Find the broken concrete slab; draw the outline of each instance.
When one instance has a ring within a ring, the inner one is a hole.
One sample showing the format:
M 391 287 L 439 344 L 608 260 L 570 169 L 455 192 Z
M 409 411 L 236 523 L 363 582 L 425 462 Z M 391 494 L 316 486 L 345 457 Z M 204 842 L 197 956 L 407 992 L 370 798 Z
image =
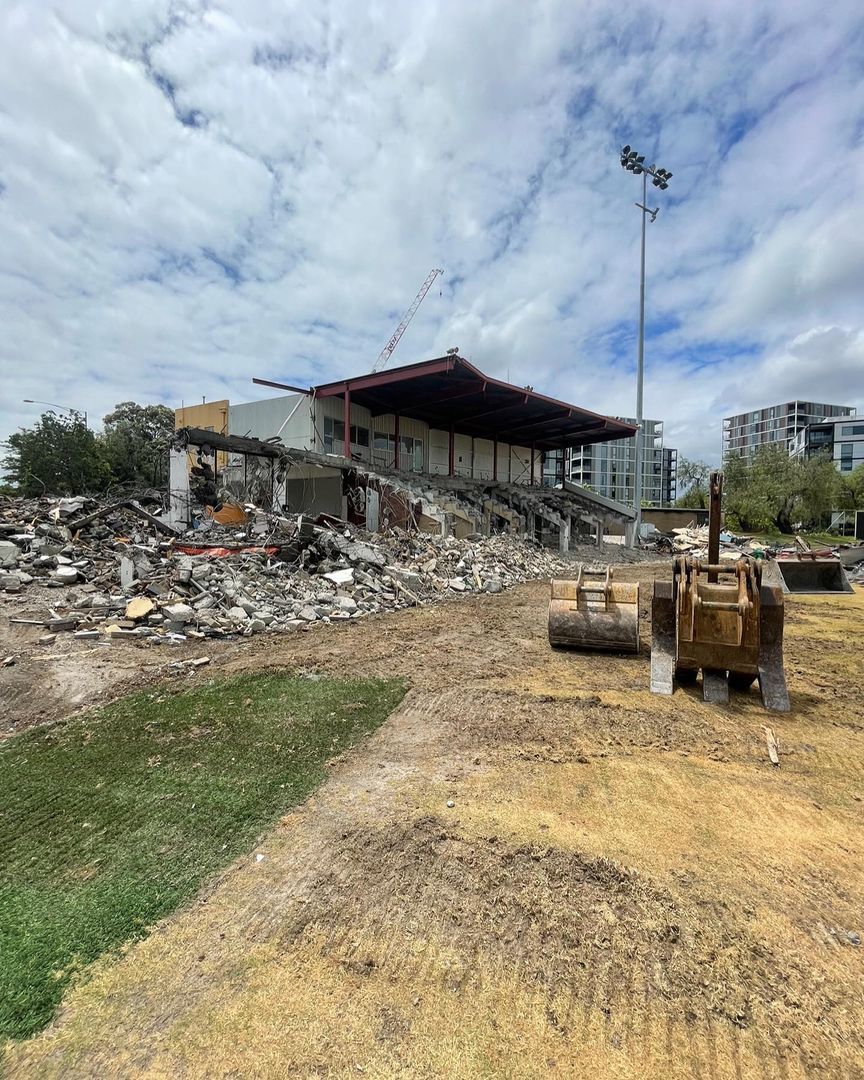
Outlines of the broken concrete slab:
M 14 568 L 17 564 L 20 551 L 18 545 L 10 541 L 0 541 L 0 567 L 5 568 Z
M 126 618 L 135 621 L 142 619 L 150 615 L 154 611 L 155 605 L 153 601 L 149 597 L 143 596 L 132 598 L 127 604 L 125 610 Z
M 162 608 L 164 614 L 170 621 L 183 624 L 194 621 L 196 617 L 195 610 L 187 604 L 183 603 L 178 603 L 169 605 Z

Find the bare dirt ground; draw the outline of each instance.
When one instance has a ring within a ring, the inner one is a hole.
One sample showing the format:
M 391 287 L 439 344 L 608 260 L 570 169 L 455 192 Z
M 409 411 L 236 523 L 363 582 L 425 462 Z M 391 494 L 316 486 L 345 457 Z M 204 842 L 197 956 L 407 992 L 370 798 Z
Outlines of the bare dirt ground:
M 864 595 L 792 599 L 787 610 L 787 671 L 794 710 L 789 715 L 765 714 L 757 692 L 733 696 L 728 707 L 704 705 L 696 687 L 662 699 L 647 692 L 650 580 L 668 566 L 624 568 L 619 577 L 643 582 L 643 652 L 635 657 L 550 652 L 544 633 L 548 585 L 540 584 L 278 639 L 264 638 L 220 649 L 212 676 L 265 667 L 408 677 L 412 688 L 401 709 L 360 748 L 334 764 L 327 784 L 262 839 L 256 854 L 235 864 L 192 904 L 118 959 L 103 960 L 69 996 L 57 1022 L 41 1036 L 7 1050 L 10 1076 L 104 1076 L 731 1077 L 864 1077 L 864 947 L 853 943 L 864 930 L 864 685 Z M 781 768 L 769 764 L 763 727 L 767 722 L 780 740 Z M 137 678 L 162 678 L 156 664 Z

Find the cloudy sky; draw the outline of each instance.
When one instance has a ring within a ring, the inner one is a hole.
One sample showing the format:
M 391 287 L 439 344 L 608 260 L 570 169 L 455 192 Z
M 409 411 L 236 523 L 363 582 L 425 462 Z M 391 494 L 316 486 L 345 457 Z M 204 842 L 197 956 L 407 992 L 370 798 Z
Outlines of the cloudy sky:
M 718 459 L 722 415 L 792 398 L 864 405 L 864 18 L 853 0 L 688 0 L 684 4 L 526 0 L 295 3 L 291 0 L 0 0 L 0 438 L 39 415 L 25 396 L 76 406 L 98 418 L 119 400 L 192 404 L 203 398 L 255 399 L 252 375 L 305 385 L 368 370 L 431 267 L 444 268 L 390 364 L 434 357 L 453 345 L 485 371 L 603 412 L 634 411 L 640 182 L 619 168 L 619 149 L 626 141 L 675 174 L 668 191 L 648 199 L 663 208 L 649 229 L 645 412 L 667 421 L 667 441 L 689 455 Z

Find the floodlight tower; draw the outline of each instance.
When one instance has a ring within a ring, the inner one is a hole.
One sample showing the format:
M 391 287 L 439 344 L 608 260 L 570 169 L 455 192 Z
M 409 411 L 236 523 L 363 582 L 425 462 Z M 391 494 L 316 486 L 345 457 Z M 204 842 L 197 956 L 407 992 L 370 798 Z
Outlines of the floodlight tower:
M 637 428 L 635 450 L 635 474 L 634 495 L 635 523 L 634 545 L 638 545 L 641 522 L 642 477 L 644 452 L 643 437 L 643 392 L 644 358 L 646 221 L 648 215 L 653 223 L 660 208 L 649 209 L 647 205 L 647 177 L 652 176 L 652 185 L 662 191 L 668 188 L 672 173 L 655 165 L 646 165 L 644 156 L 626 144 L 621 150 L 620 163 L 624 169 L 634 174 L 643 176 L 643 201 L 635 204 L 640 209 L 642 217 L 641 234 L 640 306 L 638 341 L 637 383 Z

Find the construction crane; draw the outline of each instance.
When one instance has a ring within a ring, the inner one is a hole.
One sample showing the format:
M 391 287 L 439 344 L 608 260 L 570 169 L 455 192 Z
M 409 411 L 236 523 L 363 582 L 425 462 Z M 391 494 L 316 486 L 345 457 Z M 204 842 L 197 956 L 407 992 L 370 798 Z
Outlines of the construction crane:
M 443 274 L 443 270 L 435 267 L 429 274 L 386 345 L 378 357 L 372 369 L 373 374 L 382 369 L 389 360 L 401 337 L 408 326 L 437 276 Z

